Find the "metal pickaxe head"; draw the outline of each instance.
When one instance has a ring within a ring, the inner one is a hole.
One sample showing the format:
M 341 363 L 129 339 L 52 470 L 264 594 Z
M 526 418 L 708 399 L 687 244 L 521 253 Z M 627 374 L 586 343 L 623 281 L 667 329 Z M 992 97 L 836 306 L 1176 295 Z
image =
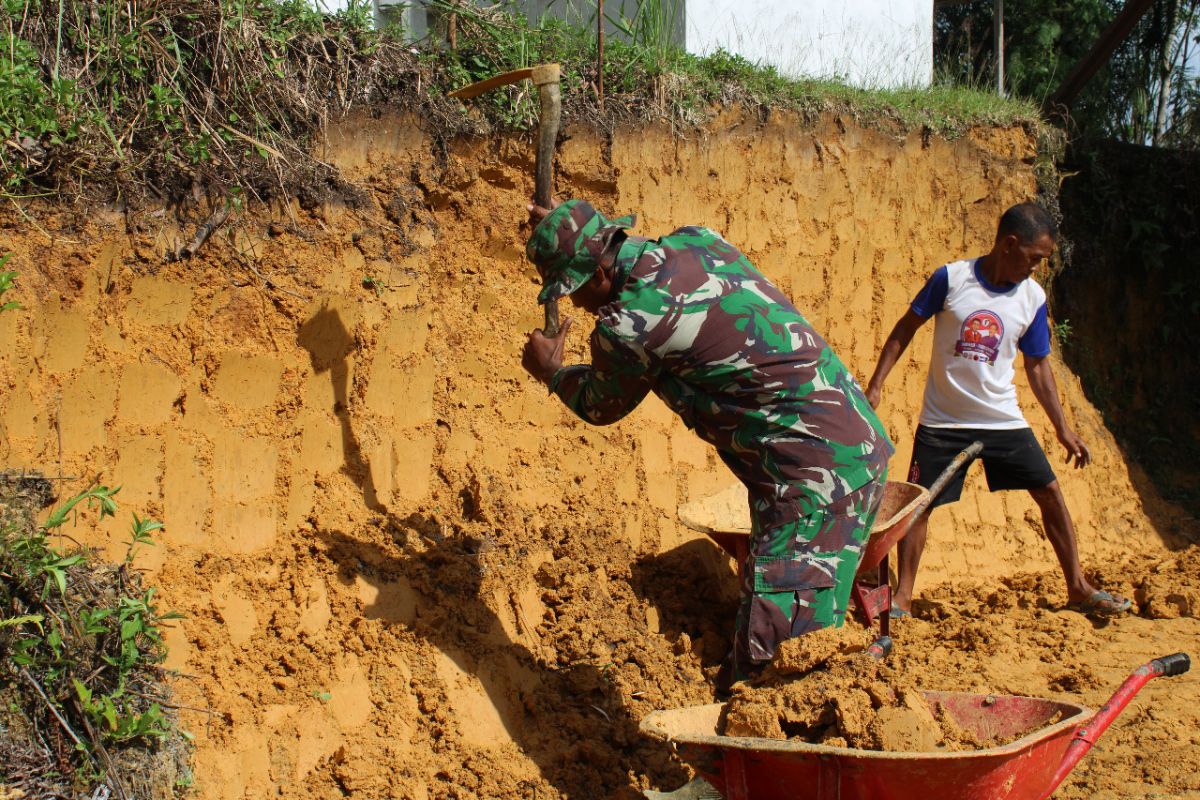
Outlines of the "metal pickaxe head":
M 449 93 L 450 97 L 469 99 L 496 88 L 529 79 L 539 88 L 540 112 L 538 127 L 538 142 L 535 165 L 535 191 L 534 198 L 537 205 L 549 209 L 552 203 L 553 187 L 553 161 L 556 141 L 561 117 L 560 64 L 551 63 L 510 71 L 469 85 Z M 543 332 L 546 336 L 553 336 L 558 332 L 559 326 L 557 302 L 552 300 L 545 303 L 545 321 Z

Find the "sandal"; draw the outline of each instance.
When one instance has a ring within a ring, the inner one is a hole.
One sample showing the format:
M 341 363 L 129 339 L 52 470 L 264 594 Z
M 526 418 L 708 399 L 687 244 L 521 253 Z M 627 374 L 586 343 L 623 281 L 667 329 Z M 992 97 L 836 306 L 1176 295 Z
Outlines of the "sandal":
M 897 619 L 906 618 L 911 618 L 912 616 L 911 612 L 903 609 L 897 606 L 891 606 L 889 614 L 891 618 Z
M 1128 598 L 1118 598 L 1107 591 L 1097 590 L 1087 600 L 1068 603 L 1066 607 L 1068 610 L 1075 611 L 1090 617 L 1107 618 L 1121 616 L 1130 610 L 1132 603 Z

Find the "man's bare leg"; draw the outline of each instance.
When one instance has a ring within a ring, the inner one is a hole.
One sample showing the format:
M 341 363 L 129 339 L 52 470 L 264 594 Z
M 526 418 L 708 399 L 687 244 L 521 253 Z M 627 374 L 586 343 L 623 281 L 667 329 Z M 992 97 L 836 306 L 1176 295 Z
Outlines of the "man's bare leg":
M 897 586 L 892 599 L 892 605 L 904 611 L 910 611 L 916 575 L 926 542 L 929 516 L 930 511 L 925 511 L 898 545 Z
M 1041 489 L 1031 489 L 1030 493 L 1041 511 L 1044 526 L 1061 568 L 1067 585 L 1068 602 L 1076 603 L 1088 600 L 1097 590 L 1084 576 L 1079 558 L 1075 530 L 1057 479 Z

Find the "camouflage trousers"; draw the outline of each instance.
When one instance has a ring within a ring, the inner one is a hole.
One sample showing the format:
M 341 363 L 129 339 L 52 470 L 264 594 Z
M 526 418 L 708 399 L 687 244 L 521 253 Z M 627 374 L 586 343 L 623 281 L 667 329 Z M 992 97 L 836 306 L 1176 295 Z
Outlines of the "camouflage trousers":
M 886 475 L 803 518 L 764 531 L 756 524 L 751 536 L 750 553 L 744 566 L 741 597 L 736 623 L 733 653 L 733 680 L 743 680 L 759 672 L 774 655 L 779 642 L 830 626 L 840 626 L 844 621 L 854 578 L 881 500 Z

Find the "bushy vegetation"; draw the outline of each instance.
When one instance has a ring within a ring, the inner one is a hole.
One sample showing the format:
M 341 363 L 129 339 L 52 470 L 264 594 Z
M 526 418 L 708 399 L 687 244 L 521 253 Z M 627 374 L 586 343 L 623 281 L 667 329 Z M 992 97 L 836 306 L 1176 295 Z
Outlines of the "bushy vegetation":
M 311 155 L 312 139 L 328 121 L 359 109 L 373 112 L 385 106 L 416 109 L 436 138 L 500 128 L 527 128 L 535 119 L 534 93 L 519 85 L 484 96 L 469 110 L 444 95 L 450 89 L 499 72 L 549 60 L 563 63 L 564 114 L 607 127 L 640 118 L 692 126 L 722 107 L 791 108 L 810 113 L 833 109 L 872 123 L 904 128 L 925 127 L 950 136 L 974 123 L 1034 122 L 1034 106 L 968 90 L 939 89 L 932 92 L 865 92 L 823 82 L 790 81 L 725 52 L 699 59 L 670 45 L 668 4 L 643 3 L 634 18 L 616 20 L 626 35 L 605 48 L 603 108 L 599 103 L 595 32 L 547 18 L 537 22 L 451 0 L 434 3 L 457 22 L 453 50 L 442 35 L 413 46 L 396 30 L 373 31 L 368 2 L 358 0 L 337 14 L 319 14 L 307 0 L 161 0 L 155 3 L 128 3 L 115 0 L 0 0 L 0 178 L 7 193 L 43 193 L 63 197 L 173 201 L 207 192 L 238 202 L 242 197 L 287 195 L 318 199 L 339 186 L 335 172 Z
M 8 191 L 53 191 L 68 196 L 90 195 L 97 186 L 116 196 L 158 194 L 169 200 L 199 187 L 256 189 L 320 178 L 321 169 L 307 153 L 306 138 L 331 113 L 343 112 L 362 99 L 372 84 L 359 70 L 387 66 L 372 58 L 367 16 L 361 3 L 340 15 L 327 18 L 302 0 L 173 0 L 157 3 L 131 3 L 103 0 L 0 0 L 0 136 L 4 141 L 0 164 Z
M 1074 135 L 1194 149 L 1200 146 L 1200 77 L 1193 66 L 1200 43 L 1200 0 L 1157 0 L 1082 91 L 1071 107 L 1069 123 Z M 1121 0 L 1029 0 L 1005 5 L 1005 31 L 1006 89 L 1042 104 L 1062 84 L 1099 39 L 1102 32 L 1128 4 Z M 939 73 L 955 83 L 994 85 L 995 53 L 992 32 L 992 3 L 941 6 L 935 17 L 935 57 Z
M 1071 318 L 1072 337 L 1063 352 L 1093 402 L 1102 413 L 1126 457 L 1139 463 L 1160 493 L 1190 511 L 1200 507 L 1200 475 L 1195 466 L 1200 460 L 1200 399 L 1192 387 L 1200 368 L 1200 354 L 1191 345 L 1191 334 L 1200 320 L 1200 227 L 1196 224 L 1200 201 L 1200 155 L 1192 151 L 1159 149 L 1112 142 L 1099 146 L 1089 142 L 1069 152 L 1061 195 L 1065 234 L 1075 240 L 1074 262 L 1056 281 L 1053 300 L 1058 311 Z
M 0 672 L 3 676 L 0 715 L 0 784 L 26 798 L 87 796 L 103 783 L 116 798 L 169 797 L 190 783 L 186 763 L 186 741 L 175 720 L 161 666 L 166 654 L 160 624 L 178 615 L 158 611 L 154 589 L 143 587 L 138 571 L 131 569 L 135 548 L 146 545 L 162 524 L 134 516 L 125 561 L 119 565 L 105 564 L 83 549 L 64 550 L 51 543 L 81 507 L 91 506 L 103 517 L 115 515 L 117 490 L 95 485 L 68 500 L 38 526 L 33 513 L 49 498 L 50 482 L 37 476 L 0 474 Z

